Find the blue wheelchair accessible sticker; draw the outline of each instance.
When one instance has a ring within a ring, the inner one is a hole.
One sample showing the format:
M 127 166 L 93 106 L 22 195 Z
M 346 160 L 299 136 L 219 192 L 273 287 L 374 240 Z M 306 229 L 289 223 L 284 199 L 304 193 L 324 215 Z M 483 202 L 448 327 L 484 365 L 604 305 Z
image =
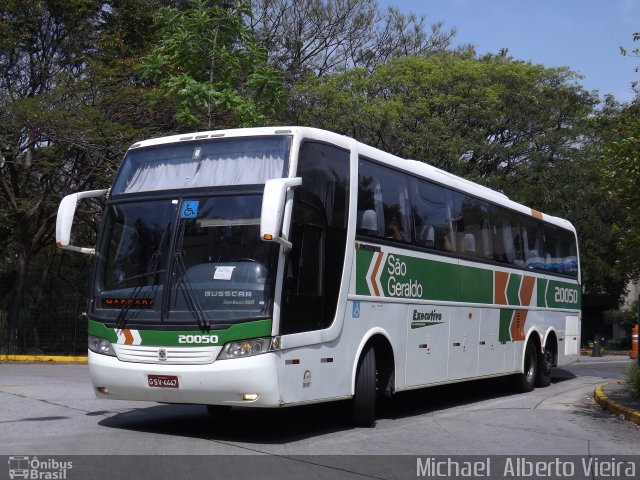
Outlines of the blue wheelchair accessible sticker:
M 360 301 L 355 301 L 353 302 L 352 311 L 352 317 L 355 318 L 359 318 L 360 316 Z
M 181 218 L 187 218 L 185 219 L 193 218 L 197 217 L 199 205 L 199 201 L 184 201 L 182 205 L 181 214 Z

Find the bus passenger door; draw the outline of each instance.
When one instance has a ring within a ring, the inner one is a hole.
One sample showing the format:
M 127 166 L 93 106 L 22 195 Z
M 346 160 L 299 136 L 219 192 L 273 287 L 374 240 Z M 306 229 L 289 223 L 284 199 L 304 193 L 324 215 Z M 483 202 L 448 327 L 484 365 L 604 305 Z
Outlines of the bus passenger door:
M 279 351 L 278 372 L 282 401 L 288 403 L 342 397 L 349 394 L 348 344 L 338 340 L 322 344 L 322 331 L 332 324 L 337 313 L 337 305 L 342 281 L 349 213 L 349 151 L 321 142 L 306 140 L 301 143 L 296 174 L 302 178 L 302 185 L 295 190 L 289 236 L 292 246 L 284 265 L 279 328 L 284 350 Z
M 319 331 L 322 327 L 324 308 L 323 274 L 324 270 L 325 229 L 323 212 L 304 190 L 300 189 L 295 194 L 292 220 L 289 238 L 292 243 L 292 249 L 288 253 L 285 265 L 280 318 L 280 333 L 283 337 L 299 335 L 303 336 L 308 332 Z M 302 346 L 281 351 L 279 355 L 278 374 L 282 401 L 287 404 L 310 400 L 325 396 L 318 391 L 322 384 L 321 369 L 322 346 L 305 339 Z
M 288 255 L 285 267 L 280 325 L 280 331 L 281 335 L 317 330 L 322 327 L 323 309 L 324 233 L 323 208 L 313 204 L 313 199 L 308 198 L 305 191 L 301 190 L 296 192 L 290 237 L 292 248 Z

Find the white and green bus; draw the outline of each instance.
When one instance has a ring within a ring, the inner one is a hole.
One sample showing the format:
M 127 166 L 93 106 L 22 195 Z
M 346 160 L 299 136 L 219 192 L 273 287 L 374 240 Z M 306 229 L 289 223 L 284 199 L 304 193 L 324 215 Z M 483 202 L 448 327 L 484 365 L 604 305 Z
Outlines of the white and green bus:
M 418 161 L 402 159 L 338 134 L 312 128 L 284 127 L 200 132 L 137 142 L 128 150 L 111 189 L 71 194 L 60 203 L 56 232 L 57 246 L 95 255 L 89 316 L 89 369 L 98 397 L 207 405 L 212 412 L 229 406 L 278 407 L 351 399 L 355 425 L 373 426 L 377 398 L 406 390 L 487 377 L 510 376 L 522 392 L 550 384 L 552 367 L 573 362 L 579 354 L 581 287 L 576 232 L 568 221 L 541 213 L 510 200 L 504 195 Z M 107 197 L 96 248 L 71 246 L 70 237 L 76 203 L 82 198 Z

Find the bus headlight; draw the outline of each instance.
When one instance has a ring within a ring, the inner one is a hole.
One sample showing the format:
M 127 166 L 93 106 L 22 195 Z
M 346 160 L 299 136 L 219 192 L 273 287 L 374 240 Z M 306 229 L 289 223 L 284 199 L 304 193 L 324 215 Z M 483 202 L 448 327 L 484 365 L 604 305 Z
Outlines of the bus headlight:
M 242 358 L 256 355 L 268 352 L 274 350 L 272 343 L 272 338 L 258 338 L 246 340 L 236 341 L 225 344 L 218 357 L 219 360 L 237 358 Z
M 89 335 L 88 338 L 88 344 L 89 350 L 95 353 L 112 356 L 117 356 L 111 342 L 105 339 Z

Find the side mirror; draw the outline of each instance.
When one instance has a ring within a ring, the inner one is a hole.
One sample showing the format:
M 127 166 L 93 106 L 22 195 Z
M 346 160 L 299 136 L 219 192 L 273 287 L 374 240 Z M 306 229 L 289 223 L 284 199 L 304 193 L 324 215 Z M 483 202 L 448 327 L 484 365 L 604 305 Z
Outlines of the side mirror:
M 103 196 L 108 192 L 107 188 L 102 190 L 95 190 L 76 193 L 65 196 L 59 205 L 56 223 L 56 244 L 57 248 L 69 250 L 92 255 L 95 254 L 95 248 L 80 247 L 69 245 L 72 225 L 76 207 L 79 200 L 89 198 L 94 198 Z
M 266 182 L 264 192 L 262 204 L 260 230 L 260 238 L 264 241 L 275 242 L 285 246 L 289 250 L 292 244 L 281 236 L 286 197 L 288 189 L 301 185 L 303 180 L 299 177 L 294 178 L 287 178 L 271 179 Z

